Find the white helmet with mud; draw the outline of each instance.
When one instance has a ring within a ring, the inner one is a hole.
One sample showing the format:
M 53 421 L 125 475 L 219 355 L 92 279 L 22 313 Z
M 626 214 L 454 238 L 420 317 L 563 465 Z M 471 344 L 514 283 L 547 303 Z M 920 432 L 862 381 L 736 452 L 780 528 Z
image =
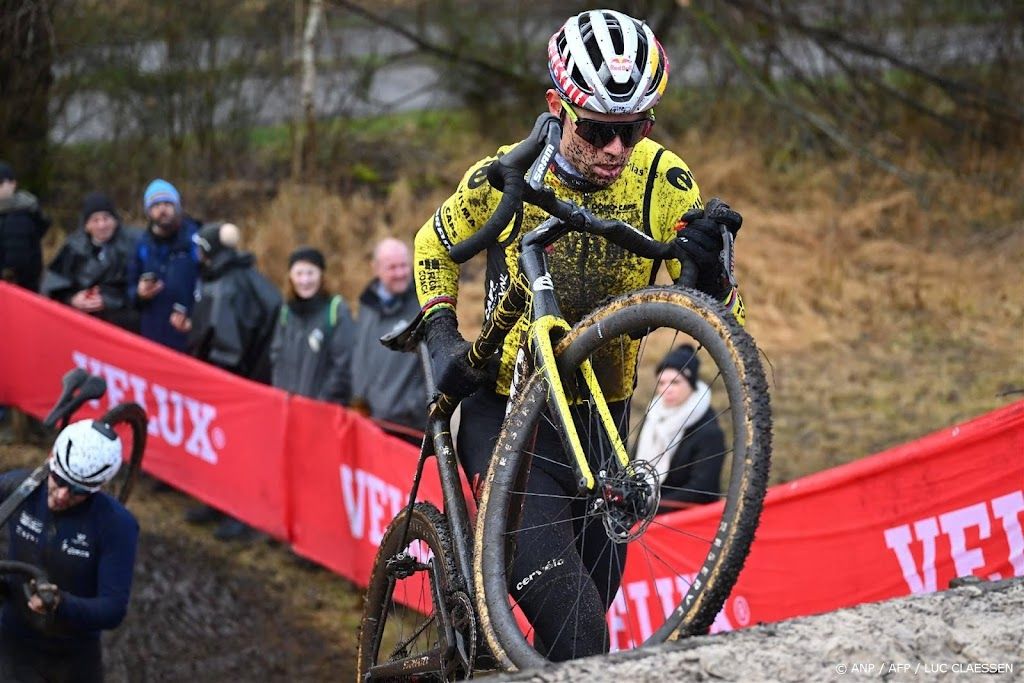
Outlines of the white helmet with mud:
M 70 424 L 60 432 L 54 444 L 50 465 L 51 471 L 72 484 L 94 492 L 116 475 L 122 463 L 122 446 L 120 438 L 110 426 L 102 422 L 87 419 Z
M 548 45 L 549 75 L 564 99 L 587 110 L 609 114 L 639 113 L 653 108 L 664 92 L 668 82 L 669 62 L 664 49 L 646 24 L 620 12 L 609 10 L 591 10 L 570 18 L 550 39 Z

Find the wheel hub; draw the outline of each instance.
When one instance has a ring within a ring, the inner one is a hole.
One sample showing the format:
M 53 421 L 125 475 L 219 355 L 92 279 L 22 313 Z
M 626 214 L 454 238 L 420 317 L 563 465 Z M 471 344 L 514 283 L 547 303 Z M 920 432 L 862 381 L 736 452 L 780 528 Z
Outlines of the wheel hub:
M 598 477 L 596 491 L 592 496 L 590 506 L 591 514 L 600 514 L 608 536 L 615 543 L 628 543 L 643 535 L 657 511 L 660 501 L 659 475 L 653 465 L 643 460 L 632 461 L 623 471 L 613 472 L 601 471 Z

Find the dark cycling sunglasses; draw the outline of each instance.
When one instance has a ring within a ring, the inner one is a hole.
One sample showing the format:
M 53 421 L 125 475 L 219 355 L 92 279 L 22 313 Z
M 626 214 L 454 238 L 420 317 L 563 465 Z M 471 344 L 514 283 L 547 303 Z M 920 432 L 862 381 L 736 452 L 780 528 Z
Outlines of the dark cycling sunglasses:
M 58 488 L 66 488 L 74 495 L 91 495 L 94 491 L 82 487 L 78 485 L 68 481 L 56 473 L 52 471 L 50 474 Z
M 575 132 L 584 140 L 595 147 L 602 148 L 610 143 L 618 136 L 624 147 L 632 147 L 648 136 L 655 122 L 653 111 L 645 118 L 633 121 L 620 121 L 610 122 L 581 118 L 565 100 L 560 100 L 562 106 L 575 125 Z

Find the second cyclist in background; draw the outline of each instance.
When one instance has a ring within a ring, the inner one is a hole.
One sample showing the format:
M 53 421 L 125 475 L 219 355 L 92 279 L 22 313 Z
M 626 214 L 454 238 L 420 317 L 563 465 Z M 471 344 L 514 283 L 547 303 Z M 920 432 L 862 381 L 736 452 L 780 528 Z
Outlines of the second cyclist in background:
M 665 91 L 670 67 L 666 52 L 645 23 L 618 12 L 597 9 L 572 17 L 549 39 L 548 67 L 553 86 L 545 92 L 548 111 L 560 117 L 563 128 L 562 143 L 544 179 L 559 198 L 571 200 L 603 218 L 619 219 L 665 243 L 676 239 L 700 269 L 697 288 L 722 301 L 741 319 L 742 303 L 720 258 L 723 247 L 721 224 L 727 228 L 730 243 L 741 226 L 741 216 L 719 201 L 705 210 L 696 181 L 683 159 L 648 137 L 656 123 L 653 109 Z M 576 529 L 582 523 L 564 506 L 565 492 L 576 490 L 557 435 L 551 426 L 538 432 L 530 486 L 551 494 L 531 497 L 525 508 L 509 588 L 534 627 L 536 641 L 549 659 L 560 660 L 604 652 L 609 648 L 604 614 L 619 588 L 625 549 L 602 542 L 604 528 Z M 469 169 L 456 190 L 417 233 L 415 244 L 415 278 L 418 297 L 427 317 L 427 341 L 440 391 L 467 399 L 462 403 L 462 424 L 457 445 L 460 462 L 475 489 L 485 472 L 506 410 L 516 357 L 528 324 L 525 317 L 507 337 L 500 358 L 488 372 L 474 370 L 467 362 L 468 344 L 459 333 L 455 314 L 459 267 L 449 255 L 452 246 L 472 235 L 492 214 L 502 195 L 487 183 L 486 170 L 496 157 L 491 155 Z M 652 284 L 658 265 L 593 236 L 573 232 L 555 243 L 548 254 L 550 271 L 558 286 L 562 312 L 571 325 L 607 298 Z M 485 315 L 489 315 L 512 279 L 518 277 L 518 237 L 548 218 L 543 210 L 528 205 L 487 251 Z M 593 364 L 615 420 L 625 436 L 628 401 L 633 389 L 635 369 L 627 358 L 609 356 Z M 575 601 L 582 575 L 586 584 L 581 601 Z M 679 263 L 668 263 L 671 277 L 679 277 Z M 568 614 L 575 627 L 560 629 Z M 550 522 L 561 519 L 552 538 Z M 536 289 L 545 283 L 528 283 Z
M 113 428 L 99 421 L 81 420 L 63 428 L 53 445 L 48 479 L 25 498 L 6 523 L 9 537 L 6 559 L 36 565 L 47 573 L 50 585 L 29 584 L 28 598 L 23 588 L 25 577 L 9 575 L 3 584 L 7 594 L 0 619 L 0 680 L 90 683 L 103 680 L 101 632 L 118 627 L 128 609 L 139 531 L 137 520 L 117 499 L 99 490 L 117 474 L 122 464 L 122 444 Z M 0 500 L 6 499 L 28 476 L 28 470 L 16 470 L 0 475 Z M 54 596 L 49 603 L 41 597 L 45 590 Z

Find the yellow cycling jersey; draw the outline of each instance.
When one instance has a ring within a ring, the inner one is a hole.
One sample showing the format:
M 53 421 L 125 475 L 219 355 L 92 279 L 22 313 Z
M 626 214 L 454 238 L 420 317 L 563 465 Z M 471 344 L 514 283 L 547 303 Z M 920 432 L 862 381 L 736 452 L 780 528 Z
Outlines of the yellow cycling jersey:
M 559 198 L 571 200 L 599 217 L 618 219 L 662 242 L 675 239 L 677 225 L 686 210 L 702 207 L 699 189 L 687 165 L 676 155 L 648 138 L 636 145 L 621 176 L 609 187 L 592 192 L 579 192 L 564 184 L 553 170 L 549 170 L 545 180 Z M 598 236 L 572 232 L 555 242 L 548 255 L 548 263 L 563 316 L 573 325 L 607 298 L 641 288 L 655 281 L 654 261 L 638 257 Z M 415 240 L 415 282 L 421 306 L 438 297 L 457 297 L 459 266 L 449 257 L 450 248 L 483 227 L 496 208 L 502 194 L 486 181 L 486 170 L 496 157 L 488 157 L 475 164 L 464 176 L 455 193 L 447 199 L 417 233 Z M 519 237 L 544 221 L 549 215 L 528 203 L 487 251 L 485 316 L 489 316 L 512 279 L 519 276 Z M 623 400 L 631 395 L 634 383 L 636 343 L 627 342 L 628 349 L 592 359 L 607 400 Z M 497 391 L 507 396 L 517 353 L 526 336 L 529 320 L 525 315 L 505 340 L 498 372 Z M 666 264 L 673 279 L 679 276 L 680 263 L 672 260 Z M 510 150 L 513 146 L 499 148 L 497 157 Z

